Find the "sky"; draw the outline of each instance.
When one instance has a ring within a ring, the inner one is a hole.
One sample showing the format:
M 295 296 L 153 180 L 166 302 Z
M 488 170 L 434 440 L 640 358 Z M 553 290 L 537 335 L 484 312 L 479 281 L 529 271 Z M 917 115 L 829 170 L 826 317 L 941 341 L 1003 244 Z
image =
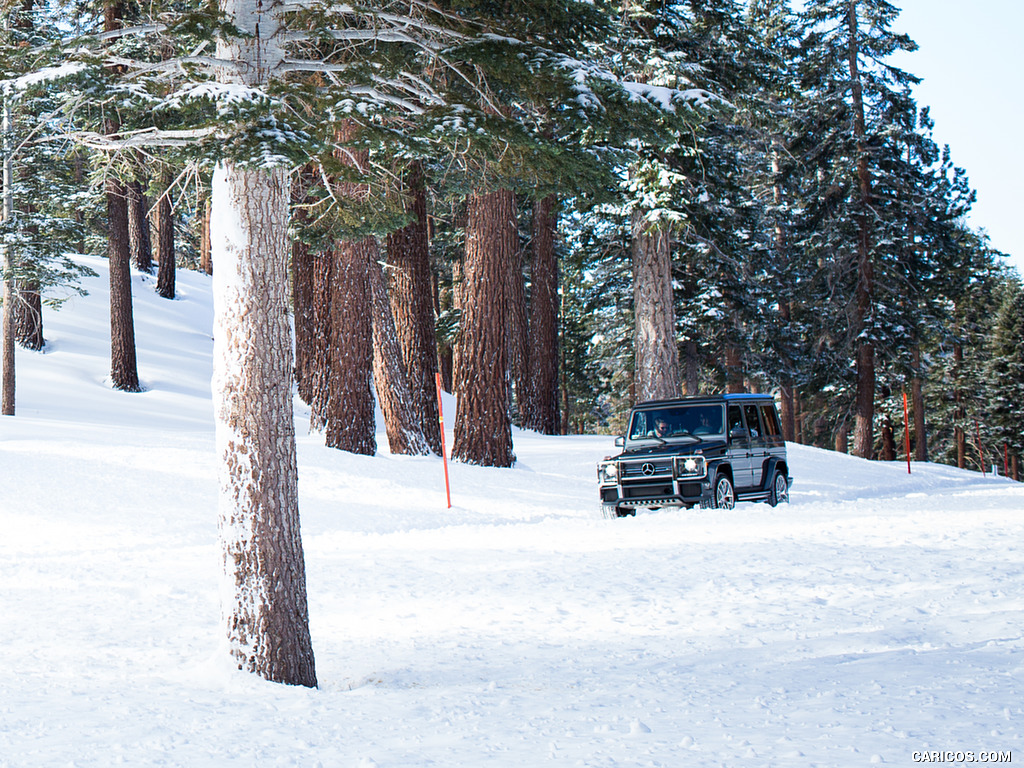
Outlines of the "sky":
M 965 169 L 978 198 L 969 219 L 973 228 L 987 231 L 993 247 L 1011 256 L 1010 262 L 1024 275 L 1024 228 L 1019 191 L 1024 174 L 1024 156 L 1018 148 L 1020 131 L 1024 121 L 1024 90 L 1020 79 L 1024 69 L 1024 49 L 1020 37 L 1024 24 L 1024 3 L 1017 0 L 889 0 L 902 10 L 893 30 L 906 33 L 920 46 L 918 51 L 895 58 L 892 62 L 924 80 L 914 89 L 920 106 L 931 106 L 937 143 L 950 145 L 953 163 Z

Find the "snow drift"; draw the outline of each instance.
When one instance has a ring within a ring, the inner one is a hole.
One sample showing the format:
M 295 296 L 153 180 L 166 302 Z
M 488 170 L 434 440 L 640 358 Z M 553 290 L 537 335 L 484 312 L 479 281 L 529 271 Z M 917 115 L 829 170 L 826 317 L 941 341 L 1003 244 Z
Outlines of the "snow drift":
M 45 354 L 18 352 L 18 417 L 0 419 L 0 671 L 0 766 L 402 766 L 813 766 L 910 765 L 915 752 L 932 750 L 1020 752 L 1024 703 L 1024 485 L 941 466 L 873 463 L 792 445 L 793 503 L 776 509 L 742 503 L 735 511 L 674 510 L 603 521 L 596 502 L 595 462 L 614 450 L 610 437 L 546 437 L 516 431 L 517 466 L 511 470 L 452 466 L 453 510 L 445 509 L 442 466 L 435 457 L 355 456 L 323 448 L 321 436 L 307 434 L 305 408 L 297 402 L 301 510 L 319 691 L 278 686 L 230 670 L 219 631 L 213 414 L 209 394 L 212 322 L 209 278 L 181 272 L 175 302 L 156 297 L 153 278 L 134 275 L 141 394 L 116 393 L 107 384 L 105 261 L 87 261 L 102 277 L 85 281 L 90 294 L 47 316 Z

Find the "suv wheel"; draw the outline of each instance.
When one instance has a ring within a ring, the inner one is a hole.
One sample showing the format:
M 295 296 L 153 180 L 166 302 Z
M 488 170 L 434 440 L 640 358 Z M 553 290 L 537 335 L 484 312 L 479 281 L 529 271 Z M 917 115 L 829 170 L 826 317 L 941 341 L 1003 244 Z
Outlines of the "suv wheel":
M 774 507 L 781 503 L 789 503 L 789 493 L 788 480 L 782 472 L 776 470 L 769 492 L 768 502 L 771 507 Z
M 733 509 L 736 503 L 735 494 L 732 482 L 728 476 L 723 474 L 719 474 L 716 479 L 713 491 L 713 507 L 720 509 Z

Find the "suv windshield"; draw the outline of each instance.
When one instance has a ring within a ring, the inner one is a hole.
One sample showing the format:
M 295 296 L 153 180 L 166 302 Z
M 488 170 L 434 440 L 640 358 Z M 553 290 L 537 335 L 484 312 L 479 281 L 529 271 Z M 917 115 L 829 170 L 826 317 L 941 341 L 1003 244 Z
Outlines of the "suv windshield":
M 720 404 L 697 404 L 693 405 L 671 406 L 634 412 L 628 435 L 630 440 L 649 439 L 668 439 L 682 437 L 697 437 L 703 439 L 724 434 L 723 424 L 724 406 Z

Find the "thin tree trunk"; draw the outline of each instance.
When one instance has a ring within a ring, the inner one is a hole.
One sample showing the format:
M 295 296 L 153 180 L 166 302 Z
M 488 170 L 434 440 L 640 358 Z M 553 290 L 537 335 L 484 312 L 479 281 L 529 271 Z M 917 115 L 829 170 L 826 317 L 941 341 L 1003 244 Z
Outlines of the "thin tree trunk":
M 157 293 L 162 297 L 168 299 L 174 299 L 176 295 L 176 262 L 173 209 L 171 200 L 170 179 L 169 174 L 164 174 L 161 193 L 156 205 L 155 229 L 156 233 L 156 254 L 158 262 Z
M 964 394 L 962 384 L 963 352 L 962 346 L 958 341 L 953 348 L 954 396 L 954 437 L 958 468 L 965 469 L 967 462 L 967 436 L 965 427 L 966 417 L 966 410 L 964 406 Z
M 424 455 L 432 452 L 421 429 L 413 395 L 402 362 L 402 351 L 398 338 L 387 292 L 386 280 L 376 254 L 371 257 L 369 264 L 369 279 L 372 297 L 373 375 L 377 396 L 384 418 L 391 454 Z
M 438 370 L 438 354 L 434 317 L 434 300 L 436 284 L 432 277 L 429 260 L 429 241 L 426 188 L 421 163 L 412 163 L 405 177 L 406 209 L 415 217 L 409 225 L 389 235 L 387 244 L 389 296 L 399 345 L 413 400 L 413 407 L 419 418 L 420 429 L 427 440 L 432 452 L 441 455 L 441 439 L 436 394 L 436 374 Z
M 131 255 L 136 268 L 140 271 L 152 273 L 152 244 L 148 216 L 147 203 L 141 181 L 135 180 L 125 184 L 128 196 L 128 226 Z
M 517 238 L 516 246 L 512 254 L 510 266 L 506 273 L 508 297 L 508 320 L 507 324 L 509 359 L 509 372 L 513 393 L 515 424 L 523 428 L 529 405 L 529 328 L 528 311 L 524 280 L 522 252 Z
M 110 177 L 106 183 L 108 222 L 108 248 L 110 300 L 111 364 L 111 380 L 114 388 L 126 392 L 141 392 L 137 368 L 132 297 L 130 253 L 128 227 L 128 207 L 125 185 Z
M 313 322 L 313 292 L 314 288 L 313 255 L 310 246 L 299 239 L 293 239 L 291 256 L 292 300 L 294 321 L 295 359 L 294 373 L 299 396 L 307 405 L 312 403 L 312 371 L 315 328 Z M 292 204 L 297 228 L 301 230 L 308 217 L 303 205 L 306 195 L 308 171 L 304 169 L 293 186 L 293 197 Z
M 921 358 L 920 347 L 915 345 L 913 352 L 913 359 L 914 375 L 911 381 L 911 385 L 913 416 L 913 423 L 915 439 L 915 460 L 924 462 L 928 460 L 926 420 L 923 378 L 921 374 Z
M 849 0 L 847 17 L 849 38 L 849 63 L 853 106 L 854 136 L 857 147 L 857 175 L 860 193 L 859 212 L 857 216 L 858 238 L 857 248 L 858 278 L 855 301 L 856 385 L 856 404 L 854 454 L 869 459 L 874 455 L 873 431 L 876 378 L 874 346 L 864 332 L 874 304 L 873 267 L 871 256 L 869 212 L 871 196 L 862 87 L 859 71 L 857 0 Z
M 836 452 L 846 455 L 849 451 L 848 436 L 849 438 L 849 429 L 848 422 L 844 419 L 840 424 L 836 430 L 835 435 L 834 447 Z
M 208 197 L 201 203 L 202 211 L 200 227 L 200 270 L 209 275 L 213 275 L 213 260 L 211 248 L 210 234 L 211 218 L 211 202 Z
M 684 365 L 686 394 L 689 396 L 696 396 L 700 393 L 699 378 L 700 365 L 699 348 L 697 342 L 692 340 L 688 340 L 683 344 L 684 354 Z
M 215 318 L 213 391 L 216 406 L 220 493 L 220 534 L 225 580 L 223 615 L 232 657 L 240 668 L 272 681 L 316 687 L 316 676 L 309 632 L 303 549 L 299 529 L 296 450 L 291 397 L 291 348 L 287 293 L 287 218 L 289 187 L 286 169 L 244 169 L 224 162 L 215 168 L 211 241 L 218 266 L 214 279 Z
M 304 378 L 309 404 L 311 408 L 310 427 L 313 431 L 324 430 L 328 420 L 328 406 L 330 395 L 330 350 L 331 328 L 332 252 L 315 252 L 311 257 L 312 289 L 310 299 L 312 303 L 310 345 Z
M 896 460 L 897 456 L 895 441 L 895 433 L 891 418 L 887 413 L 882 424 L 882 452 L 881 459 L 884 461 L 892 461 Z
M 515 199 L 511 190 L 500 190 L 492 193 L 470 196 L 468 204 L 462 311 L 462 321 L 457 344 L 456 390 L 458 397 L 452 457 L 463 462 L 487 466 L 508 467 L 514 463 L 509 407 L 507 307 L 508 273 L 518 242 Z
M 678 397 L 681 392 L 672 285 L 670 235 L 668 228 L 663 225 L 647 223 L 639 211 L 634 214 L 632 225 L 632 254 L 635 331 L 635 369 L 636 399 L 640 401 Z
M 2 362 L 2 385 L 0 393 L 0 415 L 15 415 L 16 404 L 15 315 L 16 292 L 15 287 L 13 246 L 9 243 L 0 243 L 3 254 L 3 297 L 2 330 L 0 342 Z M 2 204 L 0 204 L 0 220 L 7 222 L 13 214 L 13 166 L 9 136 L 11 128 L 11 118 L 10 107 L 5 89 L 3 96 L 2 137 Z
M 559 357 L 558 330 L 559 285 L 558 264 L 555 241 L 557 231 L 558 199 L 553 195 L 535 201 L 533 217 L 533 258 L 531 274 L 532 289 L 530 307 L 528 368 L 530 380 L 525 426 L 544 434 L 553 435 L 559 433 L 558 374 Z

